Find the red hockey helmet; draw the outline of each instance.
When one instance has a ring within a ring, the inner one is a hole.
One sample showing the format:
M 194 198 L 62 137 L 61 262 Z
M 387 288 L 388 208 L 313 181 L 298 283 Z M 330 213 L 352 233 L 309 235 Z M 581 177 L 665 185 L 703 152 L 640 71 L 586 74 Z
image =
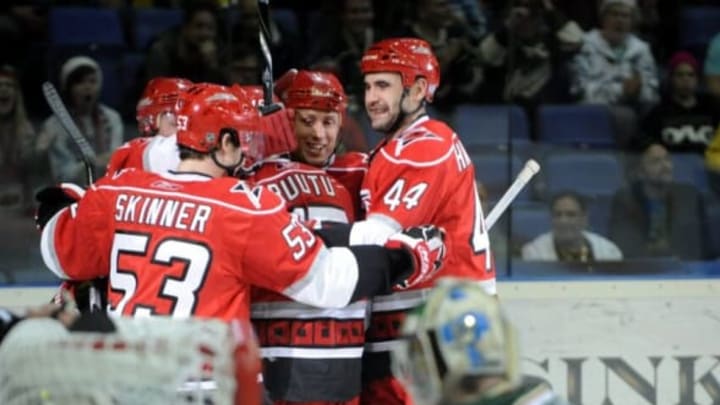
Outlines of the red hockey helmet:
M 326 72 L 291 69 L 282 76 L 277 82 L 277 91 L 283 101 L 288 108 L 299 109 L 310 109 L 339 112 L 340 114 L 344 114 L 347 107 L 347 97 L 342 85 L 334 74 Z
M 249 98 L 252 102 L 254 106 L 259 107 L 264 103 L 264 91 L 262 86 L 258 85 L 242 85 L 234 84 L 230 87 L 230 91 L 236 94 L 241 94 L 245 97 Z M 280 100 L 274 93 L 272 98 L 273 102 L 280 102 Z
M 136 116 L 141 135 L 150 135 L 158 130 L 156 121 L 157 115 L 168 112 L 176 113 L 182 103 L 180 102 L 182 93 L 193 85 L 191 81 L 181 78 L 157 77 L 149 81 L 144 90 L 143 94 L 136 107 Z
M 210 153 L 218 147 L 221 133 L 227 131 L 235 134 L 243 150 L 244 156 L 252 160 L 258 160 L 262 158 L 262 137 L 260 133 L 259 111 L 253 106 L 251 100 L 239 94 L 234 94 L 225 86 L 206 84 L 191 87 L 186 93 L 188 98 L 178 113 L 178 123 L 177 144 L 200 153 Z
M 424 77 L 428 82 L 428 89 L 425 99 L 431 102 L 440 82 L 440 67 L 429 43 L 421 39 L 415 38 L 392 38 L 379 41 L 371 46 L 364 54 L 361 61 L 361 70 L 363 74 L 386 72 L 395 72 L 401 75 L 404 88 L 412 85 L 418 77 Z

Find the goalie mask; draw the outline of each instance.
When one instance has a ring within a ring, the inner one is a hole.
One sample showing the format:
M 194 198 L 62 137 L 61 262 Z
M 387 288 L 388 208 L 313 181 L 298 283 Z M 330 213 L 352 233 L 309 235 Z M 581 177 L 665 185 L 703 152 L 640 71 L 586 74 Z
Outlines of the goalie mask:
M 252 104 L 252 100 L 240 93 L 232 93 L 225 86 L 213 85 L 197 85 L 187 91 L 187 101 L 180 111 L 178 117 L 178 130 L 177 139 L 178 145 L 199 153 L 211 154 L 216 164 L 233 174 L 239 170 L 244 171 L 251 171 L 263 158 L 264 145 L 263 136 L 261 132 L 259 112 Z M 242 152 L 241 161 L 231 167 L 220 164 L 213 153 L 219 148 L 221 139 L 226 134 L 230 135 L 233 143 L 241 148 Z
M 141 136 L 151 136 L 157 133 L 159 129 L 158 121 L 162 115 L 169 114 L 174 118 L 182 104 L 181 95 L 193 85 L 191 81 L 179 78 L 159 77 L 150 80 L 145 87 L 143 94 L 136 107 L 136 116 L 138 124 L 138 128 Z
M 393 371 L 412 395 L 416 405 L 424 405 L 476 403 L 486 395 L 480 385 L 482 378 L 490 376 L 499 377 L 514 384 L 518 379 L 519 361 L 515 330 L 502 313 L 496 299 L 488 295 L 478 283 L 457 278 L 444 278 L 439 280 L 425 304 L 407 316 L 402 328 L 403 342 L 393 353 Z

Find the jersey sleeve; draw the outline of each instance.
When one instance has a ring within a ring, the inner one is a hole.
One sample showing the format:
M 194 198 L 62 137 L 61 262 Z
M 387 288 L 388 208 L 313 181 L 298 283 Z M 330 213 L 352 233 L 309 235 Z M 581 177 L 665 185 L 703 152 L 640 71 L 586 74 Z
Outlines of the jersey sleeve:
M 130 143 L 125 143 L 113 152 L 106 168 L 106 175 L 112 175 L 126 167 L 132 149 Z
M 80 280 L 87 280 L 107 276 L 109 267 L 107 251 L 109 245 L 107 228 L 110 224 L 113 213 L 107 210 L 107 205 L 102 200 L 106 197 L 95 187 L 90 187 L 81 200 L 63 209 L 50 219 L 43 230 L 41 237 L 41 252 L 44 263 L 54 273 L 63 279 Z M 101 184 L 106 179 L 101 179 L 97 184 Z
M 248 238 L 242 254 L 242 262 L 243 276 L 253 285 L 281 293 L 299 302 L 320 307 L 341 307 L 348 304 L 355 289 L 358 277 L 358 265 L 352 252 L 346 248 L 328 248 L 318 236 L 295 217 L 284 210 L 280 210 L 272 214 L 255 216 L 250 231 L 253 237 Z M 263 193 L 280 200 L 280 197 L 266 189 Z

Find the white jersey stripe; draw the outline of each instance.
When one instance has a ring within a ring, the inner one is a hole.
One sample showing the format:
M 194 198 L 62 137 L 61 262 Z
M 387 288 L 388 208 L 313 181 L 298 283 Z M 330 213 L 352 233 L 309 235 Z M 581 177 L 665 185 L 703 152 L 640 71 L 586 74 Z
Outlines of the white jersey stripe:
M 286 347 L 265 347 L 261 348 L 261 354 L 263 358 L 292 358 L 315 359 L 329 359 L 352 358 L 361 358 L 363 351 L 363 346 L 358 347 L 332 348 L 308 348 Z
M 274 302 L 256 302 L 252 304 L 251 315 L 251 319 L 310 319 L 327 318 L 343 320 L 348 319 L 365 319 L 368 305 L 367 301 L 362 301 L 353 303 L 341 309 L 325 309 L 308 306 L 294 302 L 280 301 Z
M 392 340 L 388 340 L 380 342 L 370 342 L 366 343 L 364 349 L 368 352 L 374 352 L 372 353 L 393 351 L 402 341 L 398 339 L 394 339 Z
M 122 191 L 171 197 L 201 202 L 208 204 L 212 204 L 232 210 L 254 215 L 267 215 L 276 213 L 285 209 L 286 207 L 285 203 L 283 202 L 272 208 L 264 210 L 254 210 L 239 206 L 215 199 L 201 197 L 191 194 L 177 192 L 163 191 L 137 187 L 102 185 L 95 188 L 99 190 L 108 190 L 122 192 Z
M 334 308 L 340 308 L 348 305 L 355 289 L 358 278 L 359 267 L 354 255 L 348 248 L 342 247 L 327 248 L 323 247 L 309 270 L 304 277 L 285 289 L 283 294 L 299 302 L 319 307 Z
M 54 239 L 55 239 L 55 231 L 57 222 L 60 215 L 70 208 L 66 207 L 56 213 L 46 224 L 41 234 L 41 242 L 40 246 L 42 259 L 48 269 L 50 270 L 59 277 L 63 279 L 69 279 L 67 273 L 63 270 L 57 257 Z

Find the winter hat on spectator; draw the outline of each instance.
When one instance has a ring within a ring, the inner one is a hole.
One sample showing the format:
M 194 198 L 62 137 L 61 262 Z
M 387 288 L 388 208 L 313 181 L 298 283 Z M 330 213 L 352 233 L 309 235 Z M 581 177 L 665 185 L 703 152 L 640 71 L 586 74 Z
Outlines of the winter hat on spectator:
M 691 66 L 696 73 L 699 71 L 699 63 L 695 57 L 689 52 L 685 51 L 677 51 L 671 56 L 669 63 L 669 72 L 671 73 L 681 64 L 687 64 Z
M 76 70 L 81 67 L 87 67 L 91 68 L 96 72 L 100 86 L 102 86 L 102 70 L 95 60 L 86 56 L 76 56 L 67 60 L 62 66 L 60 74 L 60 86 L 62 91 L 66 90 L 67 81 L 70 75 Z
M 636 0 L 602 0 L 600 3 L 599 14 L 602 15 L 606 10 L 609 6 L 619 4 L 625 5 L 629 7 L 634 10 L 636 7 Z

